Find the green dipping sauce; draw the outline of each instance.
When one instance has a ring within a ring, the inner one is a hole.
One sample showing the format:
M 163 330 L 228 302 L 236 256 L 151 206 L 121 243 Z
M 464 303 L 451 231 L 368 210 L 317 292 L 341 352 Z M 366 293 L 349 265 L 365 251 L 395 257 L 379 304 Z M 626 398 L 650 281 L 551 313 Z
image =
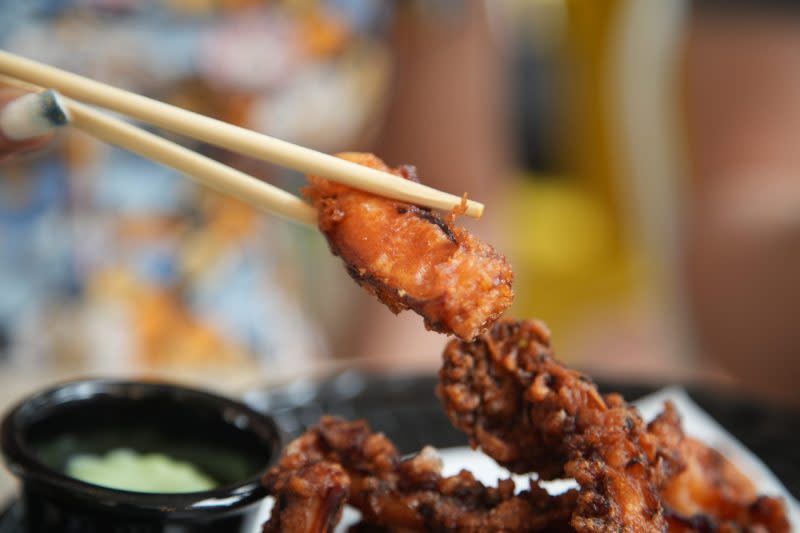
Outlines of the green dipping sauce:
M 66 475 L 96 485 L 122 490 L 146 493 L 182 493 L 206 491 L 217 487 L 216 482 L 190 463 L 176 460 L 166 455 L 157 453 L 141 454 L 131 449 L 121 448 L 109 451 L 105 456 L 86 454 L 73 455 L 67 462 Z

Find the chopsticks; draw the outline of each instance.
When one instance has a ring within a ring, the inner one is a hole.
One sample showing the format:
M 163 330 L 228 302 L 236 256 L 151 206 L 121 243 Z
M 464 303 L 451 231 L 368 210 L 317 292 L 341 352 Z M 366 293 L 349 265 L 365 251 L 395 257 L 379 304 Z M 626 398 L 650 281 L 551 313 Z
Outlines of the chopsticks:
M 275 187 L 244 173 L 134 126 L 113 118 L 65 97 L 65 104 L 70 113 L 72 125 L 93 136 L 119 146 L 144 157 L 159 162 L 176 169 L 215 190 L 235 197 L 257 208 L 267 207 L 270 211 L 283 217 L 312 226 L 316 225 L 317 216 L 314 208 L 297 197 L 279 188 Z
M 38 86 L 52 88 L 71 98 L 121 113 L 146 123 L 243 154 L 308 174 L 318 175 L 334 181 L 383 196 L 441 210 L 454 210 L 461 206 L 462 198 L 383 172 L 236 126 L 132 93 L 0 50 L 0 73 Z M 226 173 L 227 179 L 219 180 L 215 173 L 220 169 L 216 166 L 213 171 L 206 164 L 210 159 L 195 155 L 208 161 L 203 163 L 184 154 L 179 157 L 170 149 L 150 138 L 156 136 L 91 110 L 73 101 L 69 101 L 70 107 L 76 106 L 78 120 L 74 124 L 101 139 L 113 138 L 113 142 L 147 157 L 163 156 L 173 161 L 180 161 L 188 173 L 202 169 L 203 177 L 197 179 L 219 190 L 232 193 L 254 205 L 292 217 L 307 216 L 285 199 L 275 197 L 262 191 L 260 196 L 249 199 L 240 196 L 249 194 L 253 188 L 244 184 L 230 173 Z M 478 202 L 467 199 L 464 214 L 479 218 L 485 206 Z M 129 138 L 135 129 L 138 140 L 147 139 L 147 153 L 135 150 L 138 144 Z M 241 173 L 237 173 L 250 179 L 256 179 Z
M 175 169 L 204 185 L 237 198 L 257 208 L 266 209 L 282 217 L 310 226 L 316 226 L 316 212 L 310 205 L 290 193 L 149 132 L 74 101 L 61 95 L 64 106 L 70 117 L 70 124 L 90 135 Z M 44 92 L 44 88 L 0 75 L 0 85 L 15 87 L 32 92 Z

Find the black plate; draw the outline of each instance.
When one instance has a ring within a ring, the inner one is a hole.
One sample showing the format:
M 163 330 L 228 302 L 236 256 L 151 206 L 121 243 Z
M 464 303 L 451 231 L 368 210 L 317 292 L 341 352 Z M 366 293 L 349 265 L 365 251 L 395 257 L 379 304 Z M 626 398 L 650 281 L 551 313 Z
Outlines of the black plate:
M 370 376 L 353 372 L 347 372 L 318 383 L 300 381 L 277 390 L 250 392 L 244 400 L 257 410 L 269 412 L 286 435 L 285 443 L 316 422 L 323 413 L 339 415 L 349 419 L 364 418 L 377 430 L 386 433 L 402 453 L 411 453 L 429 444 L 440 448 L 467 445 L 466 437 L 451 426 L 435 394 L 437 378 L 433 376 L 399 378 Z M 695 402 L 766 463 L 796 498 L 800 497 L 800 411 L 768 405 L 742 395 L 741 391 L 718 389 L 690 385 L 684 387 Z M 669 385 L 665 383 L 646 385 L 602 383 L 598 384 L 602 392 L 620 392 L 627 400 L 634 400 Z
M 460 446 L 466 444 L 464 436 L 450 425 L 435 395 L 436 378 L 432 376 L 397 378 L 376 377 L 354 372 L 346 372 L 321 382 L 299 381 L 276 390 L 249 392 L 244 400 L 255 409 L 270 413 L 289 440 L 316 422 L 322 414 L 336 414 L 350 419 L 361 418 L 368 420 L 374 429 L 385 432 L 395 443 L 402 453 L 410 453 L 428 444 L 438 447 Z M 697 403 L 765 462 L 797 499 L 800 495 L 800 413 L 795 410 L 770 406 L 745 398 L 738 392 L 688 386 L 687 390 Z M 621 392 L 628 400 L 636 399 L 665 385 L 639 386 L 600 383 L 601 390 Z M 11 505 L 0 518 L 0 533 L 20 533 L 16 506 Z

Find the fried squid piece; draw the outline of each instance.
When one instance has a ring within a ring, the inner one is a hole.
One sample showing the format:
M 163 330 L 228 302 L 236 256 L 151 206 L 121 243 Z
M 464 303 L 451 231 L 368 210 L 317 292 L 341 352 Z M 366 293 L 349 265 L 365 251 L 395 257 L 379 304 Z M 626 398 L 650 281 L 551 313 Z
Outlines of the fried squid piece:
M 310 186 L 303 191 L 317 209 L 319 229 L 325 234 L 332 252 L 342 258 L 351 277 L 369 292 L 375 295 L 395 313 L 410 309 L 423 316 L 426 328 L 447 334 L 452 333 L 463 339 L 472 339 L 495 321 L 508 307 L 513 300 L 512 272 L 504 257 L 466 231 L 428 209 L 378 196 L 310 175 Z M 343 153 L 341 158 L 418 182 L 414 167 L 408 165 L 390 169 L 374 155 L 361 153 Z
M 471 443 L 516 473 L 537 472 L 543 478 L 572 477 L 582 486 L 571 525 L 580 532 L 657 531 L 710 533 L 715 532 L 787 533 L 790 529 L 783 500 L 757 495 L 751 482 L 718 452 L 684 435 L 678 413 L 668 402 L 663 413 L 646 427 L 637 411 L 616 394 L 601 397 L 592 381 L 579 373 L 566 368 L 553 358 L 548 330 L 539 322 L 502 320 L 473 343 L 452 341 L 445 350 L 438 391 L 452 424 L 469 435 Z
M 643 444 L 650 460 L 656 469 L 657 477 L 656 482 L 660 490 L 669 482 L 686 469 L 686 463 L 681 451 L 682 444 L 686 438 L 681 424 L 681 420 L 672 402 L 667 401 L 664 406 L 664 410 L 647 425 L 647 438 L 643 439 Z
M 666 403 L 664 412 L 649 424 L 648 432 L 654 438 L 655 450 L 651 455 L 663 459 L 670 467 L 661 469 L 663 478 L 660 482 L 660 490 L 671 532 L 696 532 L 700 533 L 716 531 L 786 533 L 790 531 L 785 505 L 782 499 L 758 495 L 754 483 L 720 453 L 697 440 L 684 435 L 678 414 L 672 403 Z
M 669 525 L 669 533 L 763 533 L 788 532 L 792 531 L 786 515 L 785 502 L 779 498 L 761 496 L 747 506 L 740 509 L 741 513 L 736 518 L 722 520 L 709 514 L 702 513 L 689 516 L 678 513 L 666 506 L 665 512 Z
M 340 465 L 325 461 L 316 448 L 315 435 L 307 435 L 296 440 L 288 446 L 279 464 L 265 475 L 263 483 L 270 493 L 276 496 L 270 520 L 263 525 L 263 533 L 298 532 L 317 533 L 332 533 L 341 516 L 350 487 L 350 479 Z
M 581 488 L 571 523 L 578 533 L 665 532 L 667 527 L 656 485 L 657 476 L 641 442 L 647 429 L 637 411 L 615 394 L 603 399 L 589 378 L 565 367 L 552 357 L 549 333 L 541 323 L 534 321 L 518 322 L 506 319 L 499 322 L 487 333 L 471 343 L 452 341 L 445 350 L 438 391 L 451 422 L 469 435 L 472 446 L 480 448 L 499 463 L 518 473 L 536 472 L 544 479 L 564 477 L 576 479 Z
M 384 435 L 371 432 L 368 425 L 362 421 L 350 422 L 326 416 L 317 428 L 312 429 L 292 444 L 278 465 L 266 475 L 265 484 L 283 505 L 274 507 L 270 523 L 278 523 L 285 533 L 306 532 L 307 515 L 317 513 L 304 508 L 310 503 L 314 510 L 323 508 L 318 502 L 324 501 L 330 483 L 319 483 L 320 491 L 309 496 L 307 501 L 294 496 L 299 492 L 288 483 L 277 483 L 273 480 L 304 479 L 305 465 L 336 465 L 345 471 L 350 483 L 349 503 L 361 511 L 364 522 L 353 531 L 422 532 L 464 532 L 501 531 L 510 533 L 547 531 L 555 533 L 572 531 L 568 523 L 577 498 L 575 492 L 553 497 L 534 483 L 530 490 L 516 494 L 513 480 L 502 480 L 497 488 L 486 487 L 465 471 L 450 477 L 441 476 L 441 462 L 430 447 L 409 458 L 401 458 L 392 444 Z M 331 522 L 338 512 L 329 506 L 329 518 L 322 520 L 315 518 L 314 524 Z M 290 522 L 283 517 L 301 516 L 301 520 Z

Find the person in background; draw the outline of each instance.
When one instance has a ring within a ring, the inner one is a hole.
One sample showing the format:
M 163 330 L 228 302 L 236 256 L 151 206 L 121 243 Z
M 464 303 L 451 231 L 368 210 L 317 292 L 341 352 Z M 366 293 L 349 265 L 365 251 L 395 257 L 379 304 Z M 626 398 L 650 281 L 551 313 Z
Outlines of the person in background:
M 797 140 L 800 129 L 800 59 L 796 52 L 800 44 L 800 10 L 790 2 L 772 1 L 721 2 L 706 0 L 697 2 L 696 12 L 688 29 L 684 63 L 686 75 L 684 85 L 691 161 L 690 172 L 691 205 L 689 210 L 686 266 L 692 316 L 701 353 L 740 376 L 743 388 L 777 399 L 800 404 L 800 393 L 796 384 L 800 381 L 800 332 L 795 319 L 800 313 L 800 161 Z
M 647 275 L 637 274 L 638 309 L 619 321 L 608 302 L 624 294 L 602 268 L 577 270 L 577 274 L 605 281 L 612 293 L 590 317 L 597 333 L 588 335 L 577 350 L 598 355 L 584 360 L 593 375 L 632 375 L 636 380 L 723 382 L 760 397 L 797 404 L 800 400 L 796 384 L 800 376 L 800 331 L 795 324 L 800 298 L 800 178 L 796 133 L 800 125 L 800 62 L 795 52 L 800 42 L 800 10 L 790 2 L 771 0 L 640 2 L 633 0 L 587 2 L 568 0 L 572 73 L 568 148 L 575 164 L 572 173 L 612 217 L 621 258 Z M 562 279 L 551 285 L 553 293 L 569 298 L 571 289 L 584 298 L 591 286 Z M 580 237 L 592 234 L 581 227 Z

